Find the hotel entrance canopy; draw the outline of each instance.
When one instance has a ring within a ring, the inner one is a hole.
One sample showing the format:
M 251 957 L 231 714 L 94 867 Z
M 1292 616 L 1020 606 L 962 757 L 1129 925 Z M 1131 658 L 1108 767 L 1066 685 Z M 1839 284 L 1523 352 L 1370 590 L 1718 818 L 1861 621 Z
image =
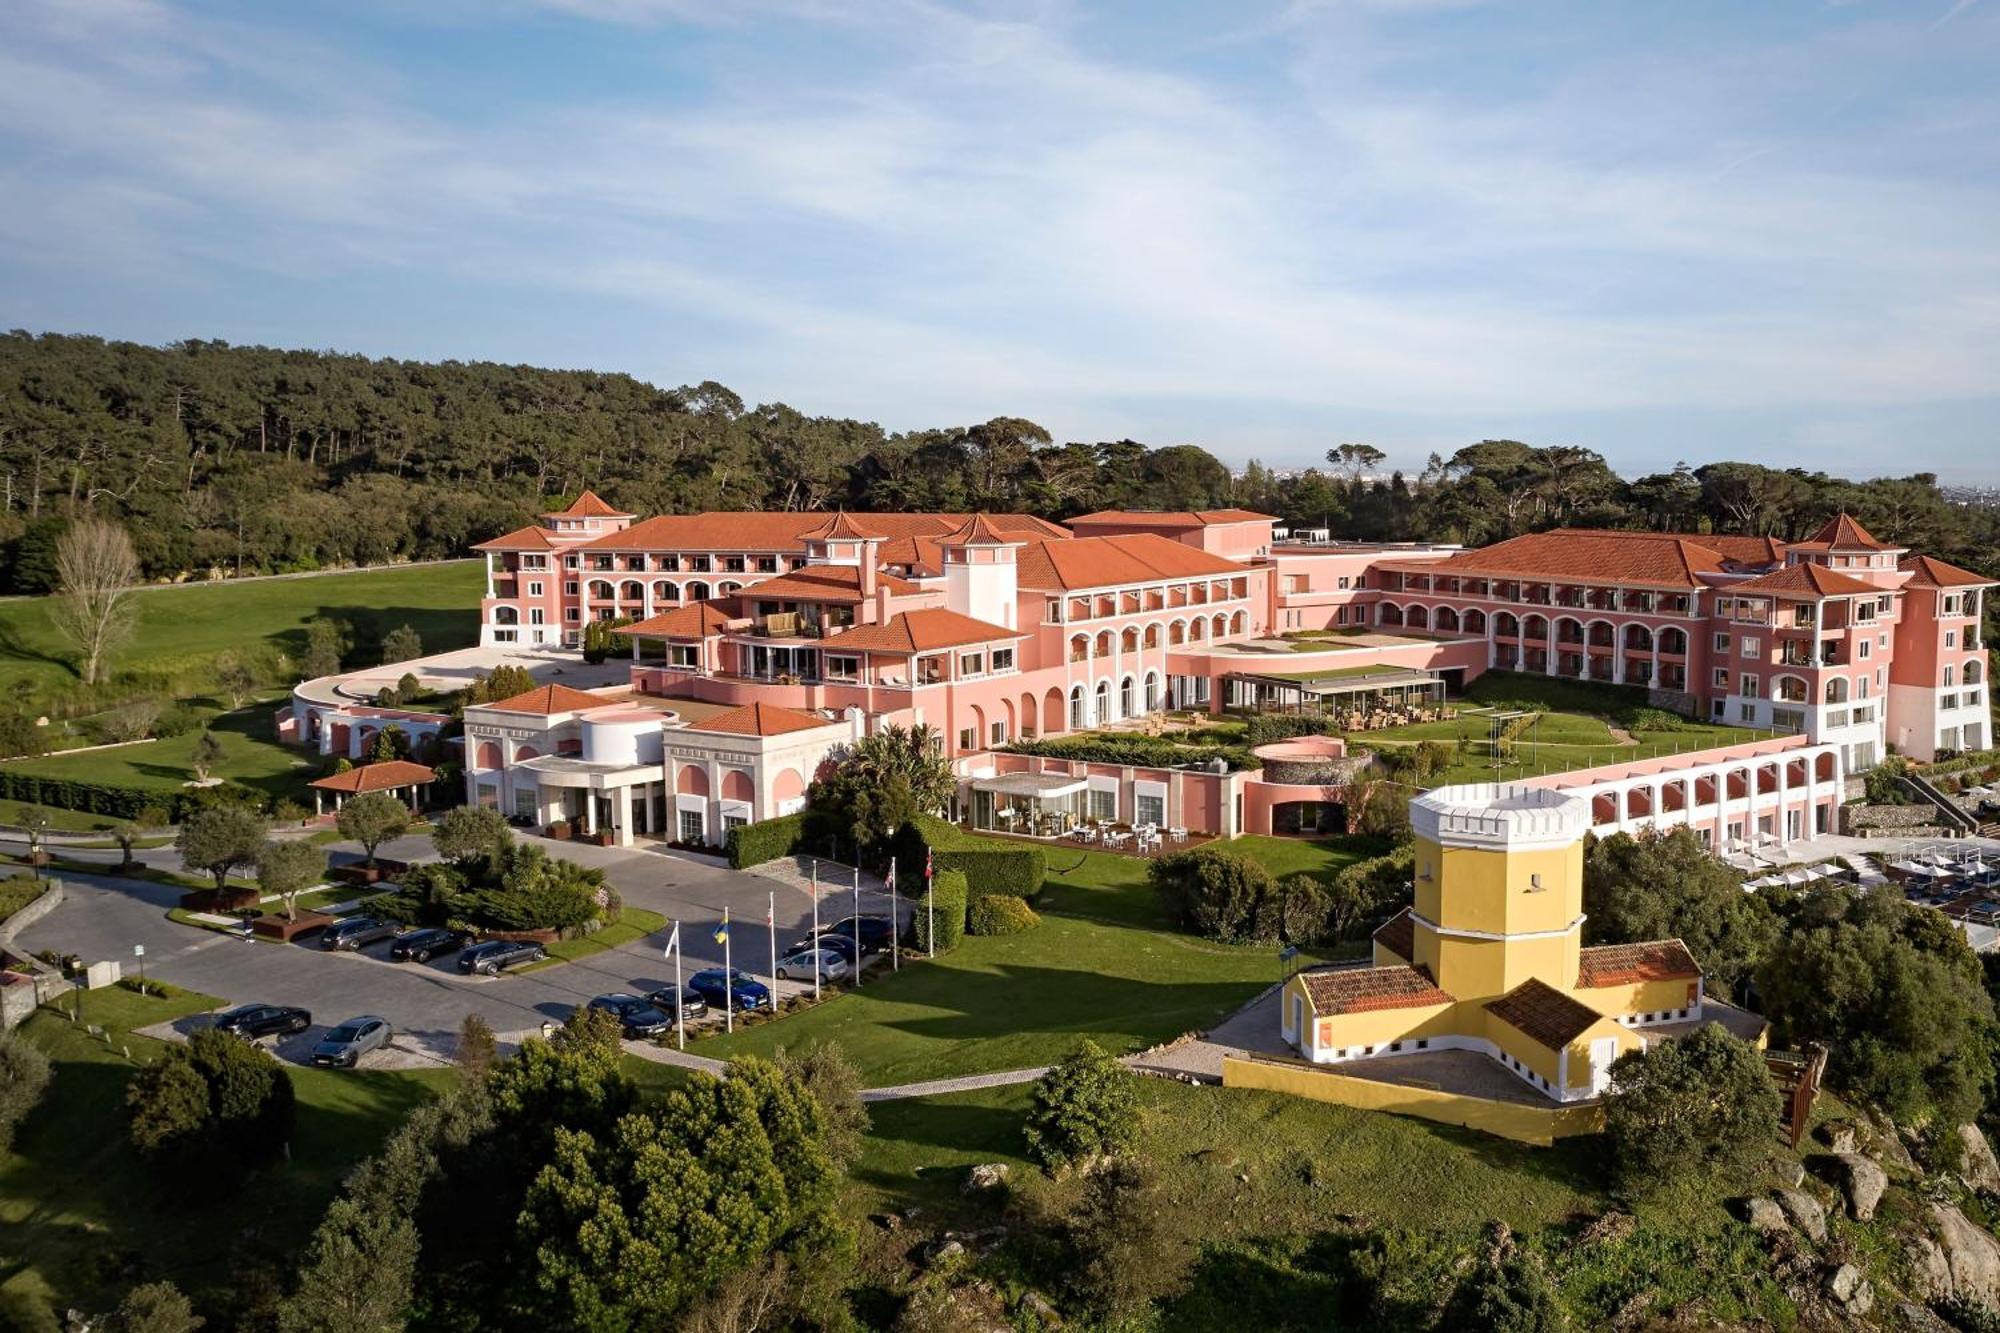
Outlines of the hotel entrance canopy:
M 1002 795 L 1042 799 L 1054 799 L 1086 791 L 1088 784 L 1085 778 L 1058 774 L 1012 773 L 974 779 L 971 784 L 974 790 Z

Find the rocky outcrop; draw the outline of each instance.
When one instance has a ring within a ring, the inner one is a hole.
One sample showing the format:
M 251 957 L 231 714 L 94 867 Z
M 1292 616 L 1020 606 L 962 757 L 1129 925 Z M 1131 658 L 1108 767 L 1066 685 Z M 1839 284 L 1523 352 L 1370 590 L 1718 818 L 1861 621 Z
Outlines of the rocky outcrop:
M 1903 1284 L 1909 1295 L 1926 1303 L 1943 1302 L 1952 1294 L 1952 1278 L 1949 1264 L 1941 1247 L 1928 1235 L 1912 1232 L 1902 1237 L 1902 1255 L 1905 1269 Z
M 1842 1192 L 1849 1215 L 1859 1221 L 1871 1221 L 1888 1183 L 1887 1174 L 1879 1164 L 1857 1152 L 1833 1154 L 1829 1160 L 1831 1176 Z
M 1841 1122 L 1833 1122 L 1821 1126 L 1818 1132 L 1829 1151 L 1837 1155 L 1851 1153 L 1856 1150 L 1856 1132 L 1852 1125 Z
M 2000 1240 L 1968 1220 L 1956 1206 L 1934 1202 L 1929 1211 L 1938 1242 L 1949 1271 L 1952 1296 L 2000 1313 Z
M 1966 1124 L 1958 1128 L 1961 1151 L 1960 1175 L 1969 1188 L 1980 1191 L 2000 1192 L 2000 1163 L 1988 1138 L 1976 1125 Z
M 1762 1234 L 1773 1235 L 1789 1231 L 1791 1227 L 1784 1211 L 1776 1201 L 1767 1197 L 1751 1197 L 1742 1203 L 1745 1220 L 1752 1228 Z
M 971 1167 L 968 1171 L 963 1188 L 965 1193 L 978 1193 L 988 1191 L 1004 1184 L 1011 1169 L 1005 1164 L 982 1164 Z
M 1873 1285 L 1854 1263 L 1842 1263 L 1829 1272 L 1824 1283 L 1824 1289 L 1829 1299 L 1845 1314 L 1851 1317 L 1865 1316 L 1873 1306 L 1874 1296 Z
M 1801 1190 L 1786 1188 L 1775 1191 L 1775 1202 L 1789 1222 L 1815 1242 L 1822 1242 L 1828 1237 L 1825 1210 L 1818 1200 Z

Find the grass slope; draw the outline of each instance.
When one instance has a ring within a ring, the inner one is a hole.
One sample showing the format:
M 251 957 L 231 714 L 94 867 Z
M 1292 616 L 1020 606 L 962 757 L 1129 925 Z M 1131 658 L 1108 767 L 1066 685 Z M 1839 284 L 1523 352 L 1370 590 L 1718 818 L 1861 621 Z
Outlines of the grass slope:
M 318 751 L 283 745 L 276 740 L 276 702 L 265 702 L 216 717 L 209 729 L 223 746 L 223 756 L 210 775 L 249 786 L 272 798 L 287 798 L 309 807 L 311 800 L 309 781 L 323 770 Z M 148 743 L 68 755 L 58 754 L 9 762 L 10 770 L 47 778 L 77 780 L 158 791 L 167 796 L 179 792 L 194 776 L 192 754 L 202 732 L 193 729 L 182 735 Z M 97 818 L 107 828 L 114 820 L 76 815 L 72 818 Z

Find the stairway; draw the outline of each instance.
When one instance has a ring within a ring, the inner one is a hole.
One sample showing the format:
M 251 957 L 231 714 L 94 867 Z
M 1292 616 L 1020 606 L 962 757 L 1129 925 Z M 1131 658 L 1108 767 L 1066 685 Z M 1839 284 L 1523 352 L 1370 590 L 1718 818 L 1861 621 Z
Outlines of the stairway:
M 1906 773 L 1898 779 L 1907 789 L 1935 808 L 1941 817 L 1938 821 L 1962 836 L 1979 834 L 1982 826 L 1926 778 L 1916 773 Z

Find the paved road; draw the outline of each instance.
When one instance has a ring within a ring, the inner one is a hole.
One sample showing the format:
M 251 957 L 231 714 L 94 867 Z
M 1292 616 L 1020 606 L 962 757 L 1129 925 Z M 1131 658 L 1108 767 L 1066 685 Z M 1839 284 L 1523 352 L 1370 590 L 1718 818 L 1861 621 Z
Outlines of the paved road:
M 107 875 L 65 874 L 68 902 L 23 932 L 17 944 L 29 952 L 52 948 L 90 960 L 117 959 L 132 972 L 134 944 L 146 945 L 146 975 L 238 1003 L 254 1001 L 301 1005 L 325 1022 L 370 1012 L 389 1018 L 408 1046 L 447 1056 L 463 1017 L 476 1011 L 502 1035 L 518 1035 L 566 1017 L 576 1005 L 607 991 L 644 991 L 672 982 L 674 970 L 664 957 L 665 932 L 568 964 L 492 979 L 463 977 L 448 958 L 427 965 L 391 964 L 379 943 L 363 953 L 328 953 L 310 941 L 301 945 L 237 939 L 174 924 L 164 915 L 179 899 L 179 889 Z M 732 871 L 649 850 L 562 847 L 562 853 L 602 866 L 627 903 L 682 920 L 687 970 L 722 960 L 724 950 L 711 936 L 726 906 L 731 920 L 731 962 L 760 977 L 768 971 L 771 934 L 763 923 L 770 893 L 777 898 L 777 941 L 782 947 L 808 931 L 812 904 L 802 890 L 751 874 Z M 415 860 L 431 855 L 428 839 L 407 839 L 384 853 Z M 843 894 L 821 901 L 828 921 L 850 909 L 852 898 Z M 882 906 L 864 889 L 863 910 Z

